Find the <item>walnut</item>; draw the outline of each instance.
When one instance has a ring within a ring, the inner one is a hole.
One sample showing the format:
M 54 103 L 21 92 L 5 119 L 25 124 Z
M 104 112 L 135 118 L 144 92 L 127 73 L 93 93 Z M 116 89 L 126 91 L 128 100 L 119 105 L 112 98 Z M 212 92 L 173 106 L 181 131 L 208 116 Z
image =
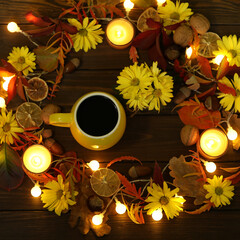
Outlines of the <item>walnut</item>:
M 190 44 L 193 40 L 193 31 L 190 26 L 184 25 L 182 25 L 178 27 L 175 32 L 173 36 L 173 39 L 175 43 L 183 47 L 185 47 Z
M 206 17 L 201 14 L 196 13 L 196 14 L 193 15 L 190 20 L 190 24 L 192 28 L 196 30 L 200 35 L 201 33 L 201 35 L 205 33 L 209 30 L 210 26 L 210 22 L 209 21 Z

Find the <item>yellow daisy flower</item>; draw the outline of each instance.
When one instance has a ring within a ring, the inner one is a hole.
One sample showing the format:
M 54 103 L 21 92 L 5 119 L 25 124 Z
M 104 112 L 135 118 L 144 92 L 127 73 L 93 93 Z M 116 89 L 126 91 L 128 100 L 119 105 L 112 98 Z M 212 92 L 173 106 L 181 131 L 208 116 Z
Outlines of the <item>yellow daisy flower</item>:
M 218 50 L 213 52 L 214 55 L 216 56 L 221 55 L 226 56 L 230 66 L 231 66 L 235 65 L 239 67 L 240 65 L 240 40 L 239 38 L 238 40 L 236 35 L 232 35 L 228 36 L 223 36 L 222 40 L 217 40 Z
M 220 93 L 218 94 L 218 98 L 222 98 L 220 101 L 220 103 L 226 111 L 228 111 L 234 106 L 235 113 L 236 112 L 240 112 L 240 78 L 238 74 L 236 73 L 235 72 L 234 78 L 231 82 L 227 77 L 222 78 L 224 79 L 219 80 L 219 82 L 224 84 L 228 86 L 229 87 L 234 88 L 236 91 L 236 96 L 232 95 L 233 94 Z
M 79 32 L 71 36 L 71 37 L 74 43 L 74 48 L 76 52 L 77 52 L 82 49 L 86 52 L 90 49 L 96 49 L 96 45 L 99 43 L 102 43 L 103 39 L 100 35 L 105 33 L 102 30 L 102 29 L 100 24 L 96 24 L 96 19 L 92 20 L 89 24 L 89 20 L 87 16 L 86 18 L 83 19 L 83 23 L 82 24 L 78 21 L 77 20 L 72 18 L 68 19 L 68 22 L 72 25 L 76 27 L 78 31 Z
M 151 110 L 156 109 L 159 113 L 161 104 L 166 106 L 168 102 L 171 102 L 171 98 L 173 97 L 172 90 L 173 92 L 173 80 L 171 76 L 165 74 L 168 74 L 165 72 L 161 72 L 161 70 L 157 67 L 158 63 L 157 62 L 153 62 L 153 64 L 151 68 L 151 70 L 153 77 L 153 82 L 154 88 L 151 88 L 151 93 L 148 97 L 149 105 L 148 109 Z
M 13 47 L 13 49 L 11 53 L 9 54 L 8 58 L 8 62 L 12 64 L 18 71 L 22 71 L 25 76 L 28 75 L 29 72 L 33 72 L 33 69 L 36 69 L 35 59 L 36 59 L 36 55 L 33 53 L 29 52 L 29 50 L 27 46 L 19 48 L 20 47 Z
M 0 143 L 6 142 L 8 144 L 13 144 L 13 137 L 19 139 L 18 135 L 15 133 L 20 133 L 24 132 L 24 129 L 18 126 L 17 122 L 15 118 L 15 114 L 12 114 L 12 111 L 11 111 L 7 113 L 5 108 L 3 108 L 1 109 L 0 122 Z
M 205 196 L 208 200 L 210 197 L 210 201 L 215 204 L 216 207 L 218 207 L 222 205 L 226 205 L 226 204 L 230 205 L 230 199 L 234 196 L 233 189 L 234 191 L 234 186 L 231 185 L 231 181 L 227 180 L 224 180 L 223 182 L 223 176 L 217 177 L 215 174 L 212 180 L 208 178 L 207 181 L 210 184 L 205 184 L 204 187 L 208 192 L 206 196 Z
M 77 203 L 71 199 L 71 195 L 69 189 L 69 182 L 65 183 L 63 183 L 63 179 L 61 175 L 58 175 L 57 180 L 57 181 L 54 180 L 47 183 L 45 187 L 49 189 L 44 189 L 42 194 L 41 197 L 42 202 L 45 203 L 44 207 L 51 211 L 55 210 L 55 213 L 60 216 L 62 211 L 64 210 L 68 210 L 68 205 L 73 205 Z M 74 196 L 75 196 L 79 193 L 76 191 L 74 191 Z
M 157 8 L 160 17 L 164 20 L 164 26 L 172 25 L 185 20 L 189 20 L 189 18 L 193 13 L 189 7 L 188 9 L 189 4 L 187 3 L 181 3 L 181 5 L 179 0 L 176 1 L 176 4 L 174 4 L 171 0 L 167 0 L 166 3 L 166 5 L 160 6 Z
M 132 108 L 133 106 L 134 111 L 138 110 L 142 110 L 141 111 L 148 107 L 147 95 L 141 92 L 136 95 L 130 95 L 130 97 L 126 95 L 123 95 L 124 100 L 125 99 L 130 99 L 127 102 L 127 103 L 129 106 L 129 108 Z
M 126 98 L 131 99 L 129 98 L 134 99 L 139 92 L 144 90 L 151 85 L 152 81 L 151 73 L 148 68 L 147 69 L 143 63 L 139 67 L 137 63 L 135 63 L 129 67 L 125 67 L 118 77 L 117 83 L 120 85 L 115 88 L 118 90 L 125 96 L 125 100 Z
M 171 218 L 171 219 L 179 215 L 179 212 L 183 210 L 182 206 L 185 201 L 186 200 L 182 197 L 176 195 L 179 190 L 179 188 L 175 188 L 175 189 L 171 191 L 166 182 L 163 183 L 163 188 L 162 188 L 154 183 L 152 187 L 147 188 L 148 192 L 153 196 L 149 196 L 145 201 L 150 203 L 144 207 L 144 209 L 148 209 L 147 214 L 150 215 L 156 210 L 160 209 L 164 211 L 168 219 Z

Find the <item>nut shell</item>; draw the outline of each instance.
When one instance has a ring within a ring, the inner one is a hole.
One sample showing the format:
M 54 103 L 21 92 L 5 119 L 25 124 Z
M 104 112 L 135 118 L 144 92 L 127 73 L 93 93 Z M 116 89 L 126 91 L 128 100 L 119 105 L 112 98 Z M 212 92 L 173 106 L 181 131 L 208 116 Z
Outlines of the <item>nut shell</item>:
M 175 45 L 173 45 L 169 47 L 165 50 L 165 53 L 166 57 L 170 60 L 174 60 L 178 58 L 180 55 L 179 46 Z
M 204 15 L 197 13 L 193 15 L 190 19 L 190 24 L 192 28 L 196 30 L 200 35 L 201 33 L 201 35 L 205 33 L 209 30 L 210 26 L 210 22 L 209 21 Z
M 182 87 L 182 89 L 181 87 L 175 96 L 173 100 L 175 104 L 180 104 L 182 102 L 191 95 L 191 89 L 190 89 L 187 87 Z
M 80 64 L 80 60 L 78 58 L 74 58 L 72 59 L 68 62 L 66 64 L 64 68 L 64 73 L 70 73 L 74 71 L 78 68 Z
M 61 110 L 62 109 L 58 106 L 54 104 L 47 104 L 42 110 L 41 114 L 42 120 L 43 120 L 45 124 L 49 124 L 49 118 L 51 114 L 55 113 L 59 113 Z
M 44 142 L 44 144 L 46 147 L 47 148 L 54 154 L 57 155 L 62 155 L 64 152 L 63 148 L 59 143 L 54 140 L 56 139 L 51 138 L 47 138 Z
M 174 43 L 175 43 L 183 47 L 185 47 L 190 44 L 193 40 L 193 32 L 192 28 L 186 25 L 182 25 L 178 27 L 175 32 L 173 36 Z
M 199 131 L 197 127 L 190 125 L 185 125 L 181 130 L 180 135 L 182 143 L 186 146 L 190 146 L 195 144 L 195 142 L 196 144 L 199 138 Z

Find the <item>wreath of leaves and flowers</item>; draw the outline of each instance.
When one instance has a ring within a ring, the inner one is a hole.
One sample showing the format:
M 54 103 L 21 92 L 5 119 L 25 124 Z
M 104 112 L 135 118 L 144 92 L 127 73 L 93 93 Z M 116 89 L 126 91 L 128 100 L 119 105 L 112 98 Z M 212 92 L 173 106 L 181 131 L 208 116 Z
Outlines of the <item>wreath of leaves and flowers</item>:
M 32 113 L 38 109 L 32 105 L 24 105 L 24 111 L 19 106 L 15 113 L 8 107 L 17 93 L 23 101 L 41 101 L 41 91 L 47 92 L 40 77 L 52 71 L 57 72 L 55 81 L 47 83 L 49 88 L 48 99 L 52 99 L 60 88 L 60 84 L 69 66 L 64 62 L 69 51 L 88 51 L 104 41 L 101 21 L 109 21 L 116 16 L 124 17 L 137 26 L 139 32 L 132 42 L 129 52 L 133 65 L 125 67 L 118 76 L 116 89 L 126 102 L 129 108 L 135 112 L 140 111 L 154 110 L 158 112 L 173 99 L 181 120 L 191 131 L 195 131 L 197 137 L 182 141 L 186 145 L 193 145 L 197 142 L 200 130 L 218 127 L 239 135 L 232 141 L 234 150 L 240 150 L 240 121 L 238 117 L 240 110 L 240 39 L 235 35 L 220 37 L 215 33 L 208 32 L 210 24 L 207 18 L 200 14 L 194 14 L 187 3 L 182 3 L 169 0 L 159 1 L 158 5 L 153 1 L 134 0 L 135 5 L 144 11 L 135 22 L 122 9 L 120 1 L 93 1 L 67 1 L 69 8 L 64 10 L 55 20 L 47 16 L 37 17 L 31 12 L 26 14 L 26 19 L 39 28 L 23 32 L 15 25 L 15 31 L 22 33 L 37 47 L 31 51 L 27 46 L 14 47 L 7 60 L 3 60 L 0 69 L 1 82 L 0 99 L 1 108 L 0 121 L 0 187 L 9 190 L 18 187 L 22 182 L 25 172 L 38 189 L 43 188 L 41 199 L 48 211 L 54 211 L 59 216 L 71 209 L 69 222 L 72 227 L 77 226 L 83 234 L 87 234 L 91 228 L 99 237 L 109 233 L 112 228 L 106 223 L 114 205 L 122 211 L 126 210 L 130 219 L 137 224 L 145 224 L 144 212 L 159 220 L 164 212 L 168 220 L 177 217 L 184 209 L 185 197 L 191 197 L 198 208 L 193 211 L 184 211 L 190 214 L 199 214 L 212 208 L 230 204 L 234 194 L 234 185 L 240 181 L 240 167 L 221 168 L 230 175 L 226 177 L 215 175 L 209 179 L 206 169 L 211 164 L 195 151 L 188 156 L 173 157 L 163 170 L 155 163 L 152 178 L 142 178 L 151 174 L 151 168 L 142 165 L 140 160 L 131 156 L 125 156 L 112 160 L 106 167 L 93 172 L 86 163 L 73 152 L 64 153 L 61 147 L 51 136 L 51 130 L 42 128 L 42 120 L 38 121 L 33 117 L 42 119 L 46 125 L 48 120 L 44 114 L 46 109 L 42 109 L 42 116 Z M 28 147 L 34 144 L 43 144 L 49 148 L 54 158 L 49 171 L 39 174 L 33 174 L 23 168 L 21 156 Z M 138 162 L 139 166 L 134 166 L 128 171 L 133 180 L 129 181 L 123 174 L 109 169 L 113 164 L 125 160 Z M 138 62 L 138 49 L 148 51 L 149 57 L 153 62 L 151 66 Z M 176 76 L 172 77 L 168 73 L 172 68 L 182 80 L 183 86 L 173 95 L 173 87 Z M 50 37 L 45 46 L 39 46 L 32 38 L 46 36 Z M 164 176 L 167 169 L 174 182 L 167 182 Z M 25 110 L 31 115 L 31 119 L 23 121 Z M 76 60 L 69 63 L 76 69 L 80 63 Z M 30 93 L 36 90 L 39 95 Z M 100 170 L 102 176 L 98 176 Z

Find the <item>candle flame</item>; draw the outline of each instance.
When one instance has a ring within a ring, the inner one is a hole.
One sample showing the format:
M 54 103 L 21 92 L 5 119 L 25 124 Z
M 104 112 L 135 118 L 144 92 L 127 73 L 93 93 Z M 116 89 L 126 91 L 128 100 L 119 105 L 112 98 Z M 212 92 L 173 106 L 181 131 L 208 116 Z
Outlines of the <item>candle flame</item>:
M 192 47 L 190 47 L 186 49 L 186 55 L 188 59 L 190 59 L 192 55 L 193 51 Z
M 8 86 L 10 82 L 10 80 L 16 75 L 13 75 L 9 77 L 3 77 L 4 81 L 3 85 L 2 85 L 4 90 L 7 91 L 8 91 Z
M 162 6 L 166 1 L 167 0 L 157 0 L 158 6 Z
M 6 107 L 5 100 L 3 97 L 0 97 L 0 108 L 5 108 Z
M 220 64 L 222 61 L 224 57 L 224 55 L 218 55 L 217 57 L 212 60 L 212 62 L 218 65 L 220 65 Z

